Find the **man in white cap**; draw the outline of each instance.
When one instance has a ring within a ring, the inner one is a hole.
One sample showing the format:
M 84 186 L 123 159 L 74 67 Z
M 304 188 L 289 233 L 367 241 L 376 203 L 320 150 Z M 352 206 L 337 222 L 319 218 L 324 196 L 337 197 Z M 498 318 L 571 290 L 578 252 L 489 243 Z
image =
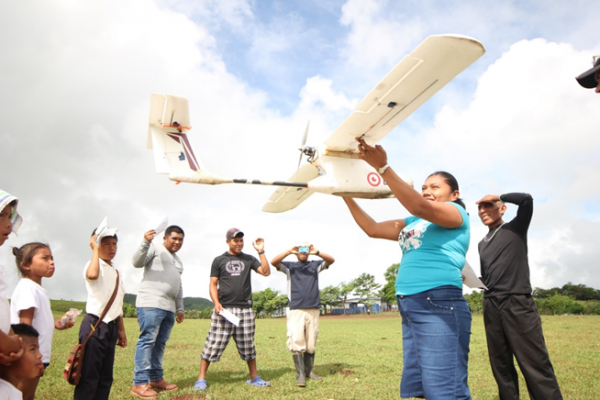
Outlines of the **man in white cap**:
M 600 55 L 598 55 L 593 57 L 593 68 L 588 70 L 576 77 L 576 79 L 582 87 L 591 89 L 594 88 L 596 93 L 600 93 Z
M 263 380 L 257 373 L 256 354 L 254 342 L 255 324 L 255 316 L 252 306 L 252 293 L 250 271 L 253 270 L 257 273 L 266 277 L 270 275 L 270 267 L 265 255 L 263 238 L 258 238 L 253 243 L 253 247 L 259 253 L 260 261 L 254 257 L 242 252 L 244 244 L 244 233 L 236 228 L 230 228 L 226 234 L 226 241 L 230 249 L 213 260 L 210 279 L 209 292 L 214 305 L 210 326 L 201 358 L 200 372 L 193 390 L 207 390 L 206 373 L 211 362 L 218 362 L 231 337 L 233 336 L 239 355 L 248 365 L 250 376 L 246 383 L 258 387 L 265 387 L 270 386 L 269 382 Z
M 318 279 L 318 274 L 335 262 L 333 257 L 318 250 L 311 244 L 307 242 L 302 242 L 297 245 L 273 258 L 271 264 L 279 271 L 286 274 L 288 283 L 288 290 L 289 310 L 287 318 L 287 345 L 292 354 L 297 373 L 296 378 L 296 385 L 300 387 L 306 387 L 306 377 L 318 381 L 323 380 L 313 372 L 320 311 L 320 301 Z M 295 254 L 298 261 L 294 262 L 284 262 L 285 257 Z M 309 255 L 319 256 L 321 260 L 308 260 Z
M 16 335 L 12 335 L 12 331 L 10 327 L 10 310 L 7 295 L 7 286 L 3 278 L 3 273 L 4 267 L 0 264 L 0 363 L 6 365 L 20 358 L 23 353 L 21 343 Z M 0 189 L 0 246 L 2 246 L 12 232 L 16 233 L 22 222 L 22 219 L 17 211 L 18 198 Z

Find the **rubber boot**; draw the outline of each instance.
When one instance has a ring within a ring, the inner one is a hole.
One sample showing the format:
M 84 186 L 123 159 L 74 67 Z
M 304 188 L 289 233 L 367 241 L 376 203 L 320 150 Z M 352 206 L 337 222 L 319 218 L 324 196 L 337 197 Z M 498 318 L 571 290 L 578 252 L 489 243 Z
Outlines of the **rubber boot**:
M 303 387 L 307 386 L 306 385 L 305 370 L 305 365 L 303 357 L 301 353 L 293 353 L 293 358 L 295 366 L 297 372 L 296 377 L 296 386 Z
M 318 381 L 322 381 L 324 379 L 323 378 L 315 374 L 313 371 L 314 360 L 315 354 L 311 354 L 305 351 L 304 356 L 305 375 L 307 379 L 308 378 Z

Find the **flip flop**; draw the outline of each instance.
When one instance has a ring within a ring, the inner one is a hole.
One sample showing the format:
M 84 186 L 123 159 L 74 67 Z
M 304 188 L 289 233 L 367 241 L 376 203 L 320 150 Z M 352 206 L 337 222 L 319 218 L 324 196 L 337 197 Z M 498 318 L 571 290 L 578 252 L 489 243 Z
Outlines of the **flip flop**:
M 251 380 L 247 380 L 246 383 L 254 386 L 261 387 L 267 387 L 271 386 L 270 382 L 265 381 L 259 376 L 258 376 Z
M 194 386 L 194 391 L 203 391 L 207 389 L 207 381 L 203 379 L 197 381 Z

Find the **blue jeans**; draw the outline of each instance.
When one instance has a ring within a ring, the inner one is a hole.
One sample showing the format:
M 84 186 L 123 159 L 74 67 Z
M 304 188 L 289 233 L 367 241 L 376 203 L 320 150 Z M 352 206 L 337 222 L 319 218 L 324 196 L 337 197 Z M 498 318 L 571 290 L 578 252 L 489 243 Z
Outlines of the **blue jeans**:
M 399 394 L 402 398 L 421 397 L 438 400 L 447 399 L 471 399 L 470 392 L 467 382 L 468 355 L 471 330 L 471 312 L 460 288 L 449 285 L 432 289 L 418 294 L 406 296 L 397 296 L 398 307 L 402 318 L 403 342 L 403 371 Z
M 135 366 L 134 373 L 133 385 L 138 386 L 153 382 L 161 381 L 163 378 L 162 362 L 166 343 L 170 336 L 171 331 L 175 321 L 175 315 L 173 312 L 156 308 L 137 308 L 137 314 L 140 331 L 140 335 L 137 343 L 134 361 Z

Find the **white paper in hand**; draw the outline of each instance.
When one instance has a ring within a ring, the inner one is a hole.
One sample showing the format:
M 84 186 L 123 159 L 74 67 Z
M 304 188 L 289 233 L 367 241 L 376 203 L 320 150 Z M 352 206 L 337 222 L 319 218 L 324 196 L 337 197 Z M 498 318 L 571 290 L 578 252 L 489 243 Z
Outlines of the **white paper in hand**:
M 480 279 L 476 275 L 473 269 L 467 261 L 462 270 L 462 274 L 464 277 L 464 285 L 468 286 L 469 288 L 478 289 L 482 288 L 488 290 L 488 289 Z
M 168 216 L 162 216 L 156 225 L 152 225 L 157 227 L 153 229 L 156 231 L 156 235 L 158 235 L 164 231 L 165 231 L 168 226 Z
M 222 309 L 219 313 L 219 314 L 230 322 L 237 327 L 239 324 L 240 320 L 241 319 L 232 313 L 224 309 Z

